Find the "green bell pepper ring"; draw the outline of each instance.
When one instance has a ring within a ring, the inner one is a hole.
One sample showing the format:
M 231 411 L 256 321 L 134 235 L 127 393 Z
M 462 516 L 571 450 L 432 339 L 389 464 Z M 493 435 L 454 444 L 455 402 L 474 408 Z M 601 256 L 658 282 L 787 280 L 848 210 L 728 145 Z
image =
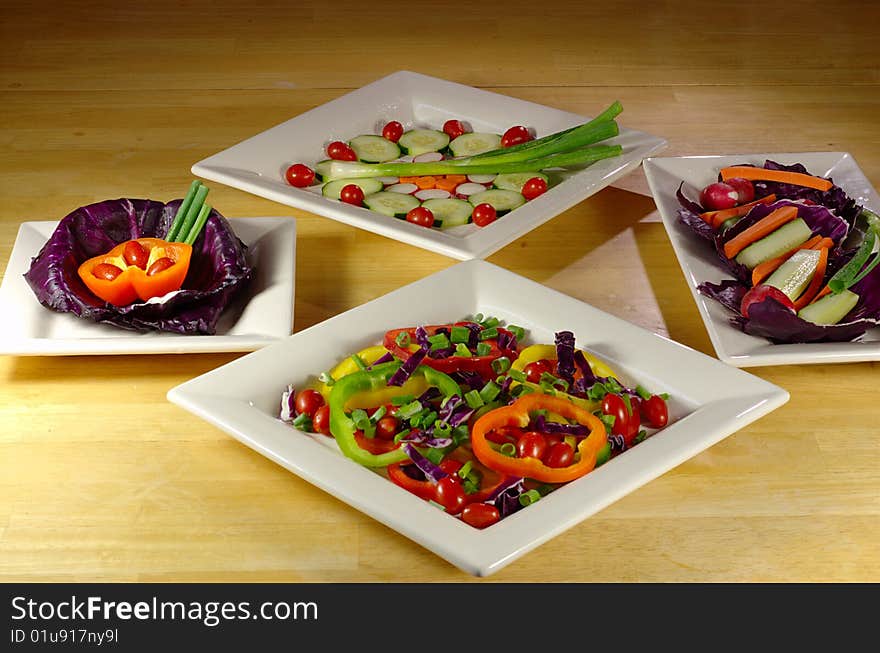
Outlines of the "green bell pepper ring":
M 351 398 L 362 392 L 373 392 L 386 388 L 388 379 L 396 372 L 401 365 L 397 360 L 375 366 L 371 369 L 349 374 L 340 379 L 333 385 L 328 402 L 330 409 L 330 430 L 342 452 L 351 459 L 366 467 L 380 467 L 404 461 L 409 459 L 402 447 L 382 454 L 373 454 L 360 447 L 355 437 L 356 425 L 346 411 L 346 405 Z M 444 397 L 452 395 L 461 395 L 461 390 L 456 381 L 444 373 L 429 367 L 420 365 L 411 376 L 424 378 L 428 386 L 437 388 Z

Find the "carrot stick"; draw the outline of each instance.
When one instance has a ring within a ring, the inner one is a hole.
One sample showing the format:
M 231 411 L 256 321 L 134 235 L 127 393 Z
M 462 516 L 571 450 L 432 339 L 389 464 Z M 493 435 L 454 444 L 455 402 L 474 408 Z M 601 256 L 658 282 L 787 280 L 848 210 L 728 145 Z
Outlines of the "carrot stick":
M 456 184 L 460 183 L 464 183 L 467 179 L 466 175 L 454 174 L 449 175 L 444 176 L 447 180 L 456 182 Z
M 717 210 L 701 213 L 700 216 L 705 222 L 716 228 L 721 225 L 724 221 L 734 217 L 740 217 L 746 215 L 752 208 L 758 204 L 765 204 L 775 201 L 776 197 L 774 193 L 757 200 L 738 206 L 727 209 Z
M 822 287 L 828 260 L 828 248 L 820 248 L 820 258 L 815 272 L 807 289 L 794 303 L 795 310 L 798 311 L 810 303 L 818 293 Z
M 725 243 L 724 248 L 725 257 L 732 259 L 746 247 L 774 231 L 783 225 L 797 218 L 798 211 L 797 207 L 789 205 L 775 210 Z
M 816 301 L 827 295 L 831 293 L 831 289 L 829 285 L 825 284 L 827 285 L 817 294 L 813 300 L 814 301 Z
M 435 184 L 435 188 L 447 191 L 451 193 L 459 184 L 459 182 L 445 178 L 438 178 Z
M 414 183 L 421 189 L 431 189 L 435 187 L 436 179 L 434 176 L 419 176 L 421 177 L 416 177 L 412 183 Z
M 761 263 L 752 270 L 752 285 L 756 286 L 760 283 L 782 265 L 786 261 L 798 251 L 804 249 L 812 249 L 814 245 L 818 244 L 823 238 L 817 235 L 811 238 L 802 244 L 777 257 Z
M 720 173 L 723 181 L 733 178 L 741 178 L 758 181 L 759 180 L 786 183 L 812 188 L 825 192 L 833 186 L 832 181 L 811 175 L 781 170 L 770 170 L 763 168 L 747 166 L 732 166 L 721 169 Z
M 414 181 L 418 178 L 414 176 L 410 176 L 406 177 L 399 177 L 398 183 L 416 183 L 416 181 Z

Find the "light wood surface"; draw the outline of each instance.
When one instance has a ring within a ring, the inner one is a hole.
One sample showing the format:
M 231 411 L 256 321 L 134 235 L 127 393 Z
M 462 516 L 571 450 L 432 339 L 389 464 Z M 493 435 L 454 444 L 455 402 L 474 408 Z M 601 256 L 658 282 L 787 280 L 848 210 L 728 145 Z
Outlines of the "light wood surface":
M 709 3 L 459 3 L 438 0 L 427 5 L 412 3 L 295 2 L 4 3 L 0 37 L 0 270 L 5 269 L 20 222 L 58 219 L 80 205 L 115 197 L 177 198 L 191 178 L 190 165 L 206 156 L 396 70 L 408 69 L 589 115 L 618 97 L 626 107 L 620 124 L 668 138 L 667 155 L 785 151 L 850 151 L 874 185 L 880 182 L 880 40 L 875 37 L 880 12 L 873 2 L 811 3 L 740 3 L 726 8 Z M 0 357 L 0 581 L 475 581 L 433 554 L 284 470 L 164 399 L 168 389 L 241 354 L 83 357 Z M 876 363 L 758 368 L 752 372 L 791 391 L 789 403 L 521 558 L 485 582 L 596 581 L 880 581 L 880 421 Z M 489 260 L 710 355 L 714 352 L 639 170 L 492 255 Z M 213 204 L 230 217 L 293 215 L 298 219 L 295 331 L 454 264 L 453 260 L 212 183 Z

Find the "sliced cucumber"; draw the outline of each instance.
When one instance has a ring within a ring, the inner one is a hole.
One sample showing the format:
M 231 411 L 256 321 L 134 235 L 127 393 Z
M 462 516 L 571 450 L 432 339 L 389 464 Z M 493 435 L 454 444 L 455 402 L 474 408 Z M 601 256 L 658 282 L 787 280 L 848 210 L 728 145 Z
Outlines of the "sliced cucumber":
M 763 262 L 781 255 L 802 244 L 808 240 L 812 234 L 810 227 L 800 217 L 787 223 L 767 236 L 743 249 L 736 257 L 737 262 L 751 269 Z
M 326 159 L 318 162 L 314 167 L 316 175 L 316 180 L 320 182 L 328 175 L 331 165 L 334 161 L 330 159 Z
M 524 204 L 526 199 L 519 193 L 511 190 L 491 189 L 485 191 L 479 192 L 469 196 L 468 201 L 474 206 L 484 203 L 492 205 L 495 209 L 498 215 L 511 211 Z
M 798 251 L 793 255 L 771 274 L 764 283 L 777 288 L 787 295 L 794 302 L 806 289 L 816 272 L 820 258 L 819 250 L 806 249 Z
M 439 226 L 445 229 L 470 223 L 473 207 L 468 201 L 450 198 L 448 199 L 430 199 L 423 202 L 422 206 L 431 211 L 435 219 L 435 226 Z
M 807 321 L 821 325 L 830 325 L 839 323 L 856 305 L 859 300 L 859 296 L 851 291 L 844 290 L 839 293 L 832 293 L 806 306 L 798 312 L 798 316 Z
M 536 172 L 519 172 L 517 173 L 503 173 L 498 175 L 493 182 L 494 186 L 499 189 L 515 191 L 521 194 L 523 185 L 532 178 L 540 178 L 549 183 L 549 179 L 547 175 Z
M 383 137 L 374 135 L 360 135 L 350 140 L 349 144 L 357 156 L 359 160 L 372 163 L 378 163 L 390 161 L 399 157 L 401 153 L 400 148 L 397 144 Z
M 342 179 L 328 182 L 322 186 L 322 195 L 329 198 L 340 200 L 341 191 L 346 185 L 353 184 L 361 188 L 365 196 L 375 193 L 382 190 L 383 184 L 376 179 L 370 178 L 363 178 L 359 179 Z
M 364 203 L 369 209 L 388 216 L 395 217 L 405 217 L 410 210 L 419 206 L 420 201 L 411 195 L 385 191 L 381 191 L 365 197 Z
M 405 132 L 400 138 L 398 142 L 399 146 L 408 154 L 414 156 L 428 152 L 437 152 L 446 148 L 449 143 L 449 136 L 443 132 L 435 130 L 420 129 Z
M 492 150 L 500 148 L 501 144 L 501 138 L 498 134 L 473 132 L 463 134 L 454 139 L 448 146 L 454 157 L 471 156 Z

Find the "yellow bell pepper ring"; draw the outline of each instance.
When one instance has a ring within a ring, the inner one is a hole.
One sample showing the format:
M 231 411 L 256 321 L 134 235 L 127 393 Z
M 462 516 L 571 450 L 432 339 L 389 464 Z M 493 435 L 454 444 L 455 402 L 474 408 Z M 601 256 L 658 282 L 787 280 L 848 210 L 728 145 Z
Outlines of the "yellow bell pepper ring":
M 336 381 L 361 369 L 355 361 L 353 356 L 357 356 L 365 365 L 370 365 L 390 352 L 382 345 L 378 345 L 365 348 L 353 355 L 347 357 L 335 366 L 328 374 Z M 333 387 L 325 383 L 321 383 L 317 388 L 322 395 L 327 400 Z
M 557 351 L 555 345 L 538 344 L 526 347 L 519 354 L 516 360 L 512 363 L 511 368 L 515 370 L 522 371 L 530 363 L 541 360 L 557 360 Z M 612 376 L 616 378 L 620 378 L 615 371 L 600 359 L 589 353 L 581 350 L 583 354 L 594 374 L 598 377 L 607 377 Z

